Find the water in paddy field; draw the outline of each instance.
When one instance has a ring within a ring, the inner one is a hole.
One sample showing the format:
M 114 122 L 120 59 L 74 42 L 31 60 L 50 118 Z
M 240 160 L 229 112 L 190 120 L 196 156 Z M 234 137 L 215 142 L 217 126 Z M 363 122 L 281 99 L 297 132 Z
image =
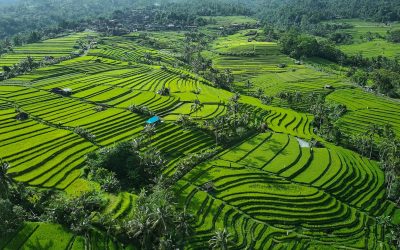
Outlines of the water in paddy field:
M 296 138 L 299 143 L 300 147 L 303 148 L 310 148 L 310 143 L 299 138 Z

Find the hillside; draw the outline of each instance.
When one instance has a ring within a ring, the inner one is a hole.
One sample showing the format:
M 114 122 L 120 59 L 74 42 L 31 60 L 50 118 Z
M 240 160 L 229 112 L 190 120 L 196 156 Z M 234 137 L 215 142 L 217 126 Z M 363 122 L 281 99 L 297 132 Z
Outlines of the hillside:
M 281 30 L 254 17 L 247 16 L 190 14 L 186 24 L 174 15 L 160 17 L 162 11 L 143 29 L 115 34 L 122 25 L 131 25 L 121 14 L 113 22 L 104 18 L 107 30 L 66 30 L 54 37 L 10 46 L 1 54 L 0 115 L 0 249 L 207 249 L 397 249 L 400 243 L 400 199 L 399 158 L 400 112 L 397 52 L 397 44 L 385 40 L 384 35 L 399 23 L 393 23 L 391 29 L 380 23 L 349 19 L 339 20 L 353 25 L 336 31 L 352 34 L 354 44 L 332 44 L 322 35 Z M 359 38 L 372 28 L 383 37 L 370 41 Z M 254 0 L 235 11 L 242 12 L 253 8 Z M 170 20 L 169 26 L 157 26 L 159 20 Z M 366 77 L 364 84 L 360 84 L 359 74 Z M 383 87 L 383 83 L 392 86 L 388 92 Z

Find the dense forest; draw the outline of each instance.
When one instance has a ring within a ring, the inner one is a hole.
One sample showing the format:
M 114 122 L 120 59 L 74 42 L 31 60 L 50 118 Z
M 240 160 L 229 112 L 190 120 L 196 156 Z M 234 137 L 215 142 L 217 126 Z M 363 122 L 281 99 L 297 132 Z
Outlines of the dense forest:
M 287 0 L 283 1 L 269 0 L 253 0 L 245 1 L 241 0 L 235 1 L 228 0 L 210 1 L 194 1 L 182 0 L 176 1 L 164 0 L 157 3 L 141 0 L 115 0 L 111 1 L 99 0 L 78 1 L 74 0 L 63 1 L 59 0 L 54 1 L 46 0 L 41 1 L 25 0 L 16 0 L 16 3 L 3 8 L 0 20 L 0 38 L 14 35 L 23 32 L 53 28 L 73 20 L 80 21 L 91 18 L 97 18 L 101 16 L 110 17 L 113 11 L 151 7 L 176 13 L 184 18 L 188 15 L 210 16 L 227 15 L 247 15 L 256 14 L 266 22 L 282 27 L 294 26 L 304 28 L 317 25 L 320 21 L 338 18 L 360 18 L 383 22 L 395 21 L 400 19 L 400 2 L 395 0 L 381 1 L 364 0 L 360 1 L 350 0 L 336 0 L 332 1 L 322 0 L 305 0 L 299 1 Z

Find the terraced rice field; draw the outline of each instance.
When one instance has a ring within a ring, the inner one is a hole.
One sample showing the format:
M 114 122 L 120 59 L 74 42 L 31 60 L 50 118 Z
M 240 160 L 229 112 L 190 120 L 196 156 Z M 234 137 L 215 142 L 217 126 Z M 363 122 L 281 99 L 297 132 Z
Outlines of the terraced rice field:
M 172 56 L 137 44 L 131 36 L 110 38 L 86 55 L 35 71 L 0 83 L 0 156 L 11 164 L 10 174 L 18 181 L 34 186 L 64 190 L 69 194 L 91 189 L 90 182 L 81 178 L 85 154 L 117 142 L 130 140 L 141 133 L 148 117 L 128 110 L 129 105 L 146 106 L 165 121 L 156 127 L 156 133 L 151 140 L 169 161 L 163 172 L 166 176 L 174 175 L 176 164 L 187 155 L 213 148 L 220 150 L 217 156 L 196 166 L 173 185 L 179 197 L 179 207 L 186 207 L 196 217 L 192 224 L 195 232 L 189 240 L 187 249 L 204 249 L 215 230 L 225 228 L 232 234 L 233 249 L 393 249 L 382 236 L 385 232 L 376 221 L 377 215 L 393 215 L 397 221 L 400 209 L 386 199 L 383 173 L 376 162 L 366 159 L 351 151 L 323 142 L 324 148 L 310 148 L 299 145 L 299 139 L 319 138 L 313 133 L 312 115 L 274 106 L 263 105 L 261 101 L 242 92 L 240 102 L 255 118 L 268 124 L 269 132 L 255 135 L 227 148 L 216 146 L 214 136 L 199 129 L 186 130 L 174 123 L 179 115 L 186 114 L 200 122 L 225 114 L 228 102 L 234 93 L 217 88 L 210 82 L 189 72 L 186 67 L 175 67 L 180 61 Z M 270 96 L 282 90 L 326 93 L 328 101 L 345 104 L 350 111 L 339 120 L 345 132 L 354 134 L 363 132 L 370 123 L 391 124 L 400 135 L 399 103 L 352 88 L 340 77 L 318 70 L 313 65 L 298 65 L 280 53 L 276 44 L 261 42 L 247 42 L 243 33 L 218 39 L 208 53 L 220 69 L 230 67 L 238 78 L 237 87 L 244 84 L 239 81 L 250 79 Z M 65 249 L 123 249 L 120 244 L 98 232 L 92 232 L 89 237 L 74 236 L 57 225 L 38 223 L 26 223 L 14 237 L 0 242 L 0 248 L 15 249 L 34 247 Z M 137 195 L 125 191 L 115 195 L 107 194 L 109 203 L 103 212 L 115 219 L 131 219 Z M 96 138 L 92 142 L 73 131 L 78 127 L 87 129 Z M 62 96 L 51 92 L 52 88 L 71 88 L 72 96 Z M 29 114 L 29 119 L 22 121 L 15 120 L 16 108 Z M 225 54 L 255 50 L 255 58 Z M 196 98 L 205 106 L 197 112 L 191 112 L 191 105 Z M 170 96 L 161 96 L 156 92 L 164 87 L 170 89 Z M 335 91 L 323 90 L 325 83 L 336 87 Z M 287 62 L 289 67 L 281 70 L 276 64 Z M 55 241 L 46 240 L 46 233 L 54 235 Z M 148 54 L 154 59 L 152 64 L 144 61 Z
M 376 164 L 349 151 L 332 146 L 320 149 L 301 148 L 294 137 L 276 133 L 269 133 L 256 136 L 237 146 L 222 153 L 214 160 L 198 167 L 178 182 L 176 187 L 183 203 L 197 216 L 194 224 L 197 234 L 191 238 L 189 249 L 201 249 L 204 240 L 210 237 L 215 229 L 226 227 L 233 235 L 234 249 L 242 249 L 246 247 L 257 249 L 279 249 L 288 247 L 305 248 L 350 247 L 354 248 L 373 249 L 381 246 L 380 226 L 375 221 L 375 216 L 395 213 L 395 207 L 392 203 L 385 201 L 383 185 L 384 176 Z M 204 188 L 206 183 L 212 183 L 213 188 L 208 190 Z M 387 244 L 383 248 L 390 248 Z
M 120 249 L 124 247 L 121 244 L 99 232 L 94 231 L 86 238 L 74 235 L 61 227 L 60 225 L 41 223 L 26 223 L 20 230 L 17 237 L 0 242 L 0 248 L 5 250 L 22 249 Z M 50 234 L 52 238 L 48 238 Z
M 337 103 L 341 103 L 346 105 L 349 111 L 339 121 L 340 126 L 345 131 L 352 134 L 356 134 L 365 132 L 370 124 L 378 124 L 383 125 L 388 124 L 392 125 L 397 134 L 400 134 L 400 102 L 371 94 L 358 89 L 345 89 L 343 90 L 339 90 L 327 96 L 327 100 L 336 102 Z
M 343 22 L 348 23 L 353 25 L 355 27 L 348 29 L 343 29 L 342 31 L 349 34 L 353 36 L 354 43 L 347 45 L 341 45 L 340 48 L 346 53 L 352 55 L 361 54 L 365 57 L 376 57 L 380 55 L 391 58 L 395 58 L 395 57 L 400 55 L 400 45 L 395 43 L 388 42 L 386 39 L 380 38 L 376 38 L 371 41 L 369 41 L 365 38 L 367 33 L 370 32 L 373 34 L 378 34 L 383 37 L 387 36 L 387 32 L 391 30 L 400 28 L 400 23 L 394 23 L 387 25 L 379 23 L 369 22 L 361 20 L 353 19 L 344 19 L 342 20 L 338 20 L 338 22 Z
M 329 92 L 323 87 L 326 85 L 331 85 L 338 89 L 344 87 L 343 78 L 321 70 L 310 65 L 297 65 L 294 60 L 283 54 L 279 51 L 279 47 L 277 43 L 269 42 L 248 41 L 249 37 L 245 35 L 251 30 L 245 30 L 233 35 L 219 38 L 213 42 L 212 46 L 209 51 L 204 52 L 204 55 L 212 59 L 214 64 L 218 68 L 223 69 L 227 68 L 231 69 L 237 82 L 236 85 L 245 89 L 245 84 L 249 79 L 254 85 L 250 91 L 254 91 L 257 88 L 264 89 L 268 95 L 274 95 L 282 91 L 299 91 L 303 93 L 308 93 L 313 92 L 320 93 Z M 278 67 L 279 64 L 287 64 L 285 68 Z M 249 53 L 246 57 L 245 53 Z
M 79 34 L 74 34 L 63 37 L 51 39 L 38 43 L 28 44 L 20 47 L 16 47 L 13 52 L 0 56 L 0 66 L 11 66 L 15 64 L 20 62 L 21 60 L 25 59 L 29 56 L 36 60 L 40 61 L 46 56 L 52 56 L 56 58 L 69 55 L 73 52 L 78 50 L 73 48 L 76 43 L 79 39 L 84 38 L 91 33 L 77 33 Z

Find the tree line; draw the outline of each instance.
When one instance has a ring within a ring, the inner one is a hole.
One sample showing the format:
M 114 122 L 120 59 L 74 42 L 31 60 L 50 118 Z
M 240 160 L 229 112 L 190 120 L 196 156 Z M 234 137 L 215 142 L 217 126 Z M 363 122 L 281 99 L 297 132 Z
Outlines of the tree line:
M 368 82 L 372 83 L 370 89 L 382 94 L 396 98 L 400 97 L 400 67 L 400 63 L 397 58 L 391 59 L 383 56 L 379 56 L 371 58 L 364 57 L 360 54 L 354 55 L 347 55 L 339 49 L 332 43 L 326 40 L 320 40 L 312 36 L 301 34 L 294 30 L 281 34 L 279 41 L 281 47 L 281 51 L 293 58 L 300 60 L 308 58 L 317 57 L 328 60 L 349 68 L 347 75 L 352 81 L 361 86 L 366 87 Z

